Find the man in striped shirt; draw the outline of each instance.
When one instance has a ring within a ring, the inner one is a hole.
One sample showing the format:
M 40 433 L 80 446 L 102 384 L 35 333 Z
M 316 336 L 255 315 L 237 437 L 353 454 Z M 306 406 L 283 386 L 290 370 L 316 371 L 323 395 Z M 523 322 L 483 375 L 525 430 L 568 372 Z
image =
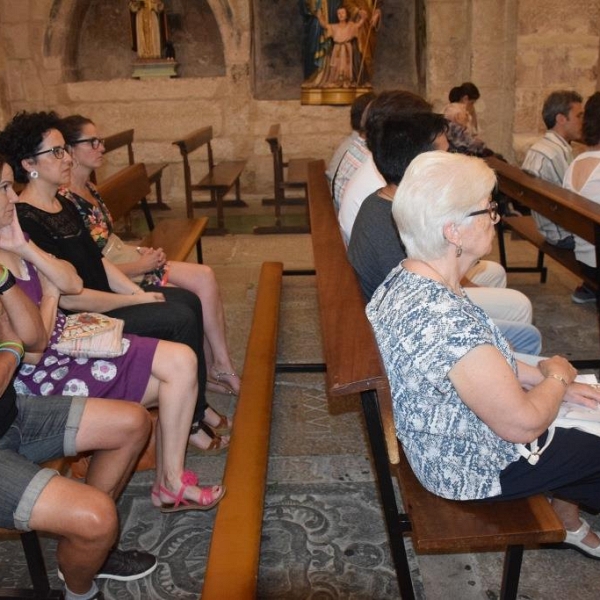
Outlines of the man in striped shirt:
M 582 98 L 576 91 L 560 90 L 551 93 L 545 100 L 542 111 L 543 120 L 548 130 L 543 137 L 532 145 L 528 151 L 522 165 L 522 169 L 549 182 L 562 187 L 564 176 L 567 169 L 573 158 L 571 142 L 580 139 L 583 116 Z M 575 242 L 572 234 L 538 213 L 531 212 L 538 229 L 549 243 L 561 248 L 574 249 Z

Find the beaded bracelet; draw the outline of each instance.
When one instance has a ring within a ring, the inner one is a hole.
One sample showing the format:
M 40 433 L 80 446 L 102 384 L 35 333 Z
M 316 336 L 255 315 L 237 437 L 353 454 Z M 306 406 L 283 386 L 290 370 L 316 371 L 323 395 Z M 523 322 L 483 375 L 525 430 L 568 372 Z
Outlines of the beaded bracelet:
M 16 357 L 17 361 L 17 368 L 20 364 L 22 359 L 21 355 L 18 351 L 13 348 L 9 347 L 2 347 L 1 349 L 0 347 L 0 352 L 9 352 L 13 354 Z
M 14 351 L 19 353 L 19 357 L 20 359 L 24 356 L 25 352 L 23 344 L 21 342 L 11 341 L 0 342 L 0 351 L 4 348 L 9 348 Z

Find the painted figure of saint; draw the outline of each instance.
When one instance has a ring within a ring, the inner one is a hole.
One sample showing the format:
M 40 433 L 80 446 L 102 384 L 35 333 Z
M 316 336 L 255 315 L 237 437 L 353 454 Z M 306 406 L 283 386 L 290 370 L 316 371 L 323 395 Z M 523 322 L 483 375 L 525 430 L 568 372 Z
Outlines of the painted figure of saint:
M 348 11 L 350 19 L 355 20 L 360 11 L 364 11 L 367 15 L 368 21 L 368 25 L 361 28 L 357 39 L 358 43 L 358 48 L 362 58 L 361 69 L 358 79 L 364 81 L 371 82 L 373 74 L 373 65 L 377 33 L 381 20 L 381 11 L 383 0 L 344 0 L 344 4 Z
M 135 38 L 137 53 L 138 57 L 142 59 L 155 58 L 160 58 L 162 50 L 161 37 L 160 16 L 164 8 L 163 2 L 156 0 L 130 0 L 129 5 L 130 12 L 135 13 Z
M 309 13 L 318 24 L 319 32 L 318 43 L 314 34 L 314 22 L 308 21 L 305 25 L 305 73 L 308 77 L 302 87 L 315 88 L 345 88 L 370 85 L 372 70 L 372 60 L 375 35 L 374 31 L 381 19 L 381 13 L 377 6 L 377 0 L 350 0 L 343 4 L 337 0 L 305 0 L 305 17 Z M 313 72 L 310 76 L 310 63 L 307 68 L 307 54 L 309 62 L 312 55 Z M 332 23 L 331 15 L 333 7 L 338 21 Z

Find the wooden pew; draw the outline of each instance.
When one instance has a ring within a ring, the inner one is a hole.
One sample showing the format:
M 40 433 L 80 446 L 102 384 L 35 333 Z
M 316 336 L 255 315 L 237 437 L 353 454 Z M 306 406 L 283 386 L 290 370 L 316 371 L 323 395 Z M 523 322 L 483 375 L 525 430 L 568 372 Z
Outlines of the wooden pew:
M 31 589 L 17 588 L 19 589 L 0 588 L 0 598 L 22 599 L 33 598 L 52 600 L 59 600 L 63 598 L 63 590 L 51 589 L 38 534 L 36 531 L 18 532 L 16 530 L 0 528 L 0 536 L 10 536 L 19 535 L 25 556 L 32 585 Z M 61 458 L 43 464 L 42 466 L 56 470 L 63 475 L 68 469 L 71 460 L 67 458 Z
M 283 161 L 283 152 L 280 137 L 280 124 L 275 124 L 270 127 L 266 140 L 272 153 L 274 178 L 274 199 L 263 199 L 263 205 L 273 205 L 275 209 L 275 226 L 254 227 L 254 234 L 282 233 L 310 233 L 310 228 L 306 192 L 307 172 L 308 164 L 315 159 L 307 158 L 291 159 L 287 161 Z M 307 212 L 307 224 L 302 226 L 282 226 L 281 221 L 281 207 L 286 205 L 305 205 Z M 303 191 L 303 197 L 286 198 L 285 189 L 299 189 Z
M 185 261 L 195 245 L 197 253 L 197 262 L 202 263 L 202 235 L 206 228 L 208 221 L 207 217 L 179 219 L 170 218 L 160 221 L 142 241 L 140 245 L 163 249 L 169 260 L 178 261 Z M 136 163 L 120 171 L 98 185 L 100 195 L 108 207 L 115 221 L 128 214 L 137 204 L 145 199 L 150 190 L 150 183 L 143 163 Z
M 582 196 L 531 175 L 494 157 L 485 159 L 496 172 L 499 190 L 506 196 L 541 214 L 562 227 L 595 245 L 597 265 L 600 265 L 600 205 Z M 544 238 L 538 231 L 533 216 L 503 216 L 498 226 L 498 239 L 500 262 L 507 272 L 538 272 L 542 283 L 546 282 L 547 268 L 544 264 L 544 255 L 548 255 L 585 282 L 589 288 L 596 291 L 597 318 L 600 332 L 600 270 L 597 278 L 588 277 L 576 259 L 574 251 L 558 248 L 546 242 Z M 538 254 L 535 266 L 508 266 L 504 234 L 505 229 L 510 229 L 537 248 Z M 593 358 L 579 359 L 570 361 L 578 368 L 600 368 L 600 359 Z
M 520 168 L 506 163 L 494 157 L 485 160 L 496 172 L 500 192 L 546 217 L 552 221 L 596 246 L 597 260 L 600 252 L 600 205 L 572 192 L 524 172 Z M 504 216 L 501 221 L 500 234 L 506 226 L 539 249 L 536 267 L 512 267 L 507 264 L 506 250 L 503 236 L 499 235 L 500 262 L 507 272 L 539 272 L 542 284 L 546 281 L 547 269 L 544 265 L 544 254 L 548 255 L 582 279 L 593 289 L 600 290 L 600 282 L 584 275 L 580 265 L 576 262 L 574 251 L 562 249 L 547 243 L 536 227 L 532 216 Z
M 104 139 L 105 154 L 125 147 L 127 150 L 128 161 L 129 165 L 135 164 L 135 158 L 133 149 L 134 129 L 130 129 L 110 135 Z M 155 186 L 156 204 L 147 206 L 154 206 L 161 210 L 170 210 L 169 206 L 163 201 L 162 192 L 162 173 L 169 163 L 153 163 L 146 164 L 147 174 L 151 184 Z M 153 228 L 151 216 L 146 215 L 150 229 Z
M 360 395 L 378 482 L 393 560 L 396 570 L 401 596 L 404 600 L 415 598 L 403 537 L 410 533 L 417 553 L 447 553 L 473 551 L 505 550 L 505 562 L 501 598 L 516 598 L 524 546 L 564 541 L 565 533 L 560 521 L 543 495 L 510 502 L 469 502 L 451 501 L 435 496 L 424 489 L 413 474 L 395 434 L 390 391 L 373 333 L 364 311 L 365 305 L 359 283 L 348 260 L 335 215 L 329 187 L 324 173 L 325 165 L 320 161 L 309 165 L 308 189 L 313 247 L 324 353 L 327 370 L 327 392 L 332 396 Z M 399 481 L 404 511 L 399 512 L 394 493 L 393 476 Z
M 256 594 L 264 500 L 267 472 L 272 403 L 276 364 L 279 309 L 283 267 L 281 263 L 263 263 L 257 293 L 252 326 L 247 347 L 242 382 L 224 477 L 227 493 L 218 506 L 209 552 L 202 594 L 202 600 L 234 599 L 239 600 L 255 600 Z
M 240 178 L 246 164 L 246 160 L 215 162 L 211 144 L 213 137 L 213 128 L 209 126 L 197 130 L 180 140 L 176 140 L 172 143 L 178 146 L 183 159 L 187 214 L 189 218 L 193 217 L 194 207 L 217 207 L 217 229 L 208 229 L 206 233 L 223 234 L 227 232 L 224 226 L 223 206 L 247 207 L 247 204 L 240 198 Z M 205 145 L 207 151 L 208 173 L 197 183 L 192 183 L 192 177 L 189 159 L 190 154 Z M 209 191 L 211 201 L 194 201 L 192 196 L 194 191 Z M 235 200 L 224 201 L 225 195 L 230 191 L 235 186 Z

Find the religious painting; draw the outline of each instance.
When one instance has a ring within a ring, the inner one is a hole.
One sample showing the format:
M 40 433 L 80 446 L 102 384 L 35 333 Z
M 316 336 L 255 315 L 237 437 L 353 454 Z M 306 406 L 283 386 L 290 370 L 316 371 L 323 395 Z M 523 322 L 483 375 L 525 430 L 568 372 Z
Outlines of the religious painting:
M 304 81 L 301 87 L 301 104 L 319 105 L 324 104 L 351 104 L 354 98 L 372 89 L 374 58 L 377 33 L 382 21 L 382 0 L 301 0 L 301 8 L 303 20 L 303 59 Z

